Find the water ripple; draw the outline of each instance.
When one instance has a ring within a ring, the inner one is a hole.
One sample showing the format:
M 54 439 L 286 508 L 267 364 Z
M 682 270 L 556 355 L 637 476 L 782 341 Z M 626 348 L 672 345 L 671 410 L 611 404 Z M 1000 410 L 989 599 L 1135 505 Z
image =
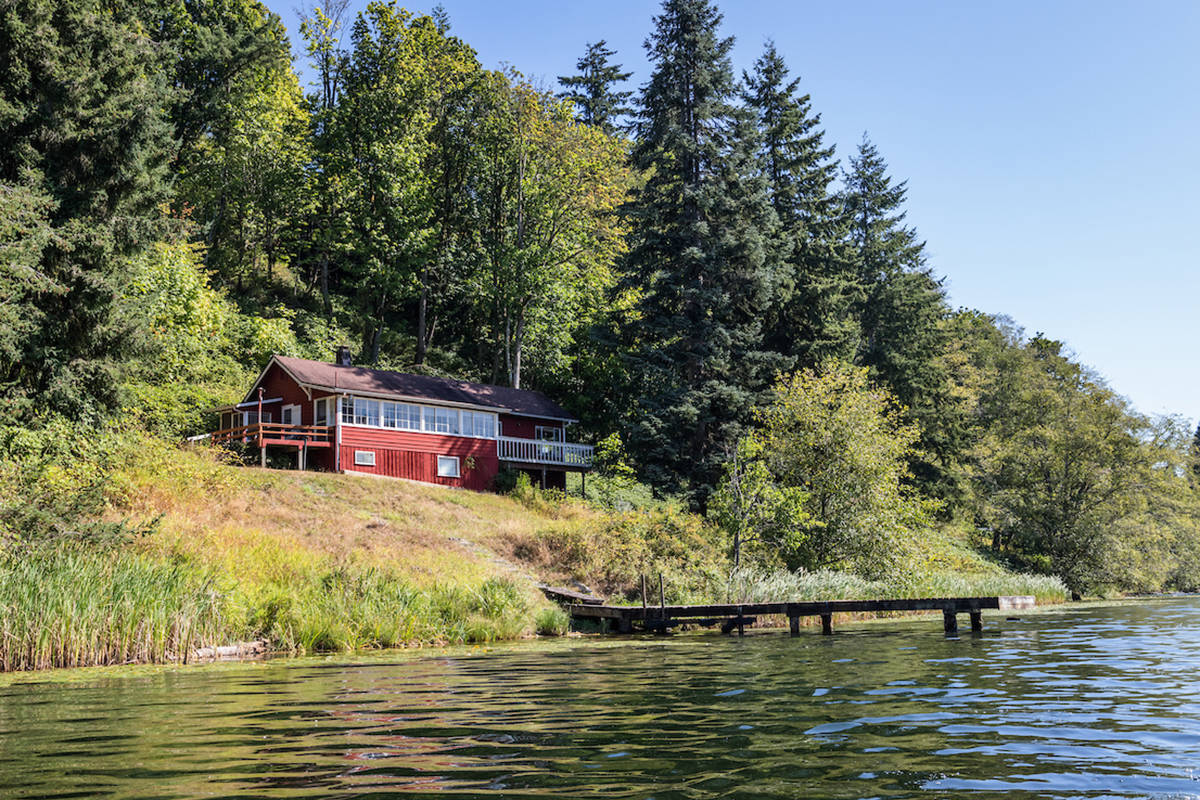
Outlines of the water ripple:
M 990 617 L 986 634 L 945 640 L 932 620 L 791 638 L 779 632 L 736 638 L 686 636 L 618 645 L 574 642 L 551 647 L 515 647 L 488 654 L 459 653 L 404 660 L 388 654 L 347 663 L 334 659 L 167 671 L 72 684 L 16 685 L 0 690 L 0 798 L 329 798 L 374 797 L 589 798 L 1002 798 L 1200 798 L 1200 601 L 1177 600 L 1030 616 L 1016 622 Z

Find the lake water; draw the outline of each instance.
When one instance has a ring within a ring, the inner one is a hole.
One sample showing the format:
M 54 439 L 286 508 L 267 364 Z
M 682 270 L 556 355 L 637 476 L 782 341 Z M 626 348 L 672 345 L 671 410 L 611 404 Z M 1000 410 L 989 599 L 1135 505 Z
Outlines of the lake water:
M 986 615 L 984 634 L 944 639 L 940 616 L 899 624 L 848 627 L 827 638 L 807 628 L 798 639 L 776 630 L 737 637 L 682 635 L 673 638 L 524 645 L 481 651 L 206 666 L 97 675 L 68 683 L 15 684 L 0 689 L 0 798 L 341 798 L 358 797 L 605 798 L 1200 797 L 1200 600 L 1178 599 L 1032 615 L 1018 621 Z

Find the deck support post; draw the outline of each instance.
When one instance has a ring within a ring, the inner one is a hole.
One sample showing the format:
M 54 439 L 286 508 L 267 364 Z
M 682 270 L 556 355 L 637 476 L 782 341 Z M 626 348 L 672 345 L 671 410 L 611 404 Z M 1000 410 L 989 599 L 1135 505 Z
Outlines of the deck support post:
M 983 629 L 982 618 L 982 612 L 978 611 L 971 611 L 969 615 L 970 619 L 971 629 L 973 633 L 981 633 Z
M 953 635 L 958 633 L 957 616 L 954 609 L 943 609 L 944 625 L 944 632 L 948 635 Z
M 833 631 L 832 626 L 832 613 L 822 613 L 820 616 L 822 627 L 822 635 L 832 635 Z
M 259 443 L 260 455 L 260 466 L 265 469 L 267 465 L 267 455 L 266 446 L 260 435 Z
M 800 618 L 797 616 L 793 616 L 789 618 L 790 634 L 793 637 L 799 636 L 800 632 Z

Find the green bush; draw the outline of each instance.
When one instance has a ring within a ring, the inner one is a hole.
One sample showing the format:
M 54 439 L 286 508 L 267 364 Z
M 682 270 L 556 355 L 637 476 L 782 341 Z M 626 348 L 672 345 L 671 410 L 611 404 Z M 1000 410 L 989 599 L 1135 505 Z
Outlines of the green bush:
M 542 608 L 535 616 L 535 627 L 537 634 L 545 636 L 563 636 L 568 632 L 570 624 L 570 617 L 564 610 L 557 606 Z

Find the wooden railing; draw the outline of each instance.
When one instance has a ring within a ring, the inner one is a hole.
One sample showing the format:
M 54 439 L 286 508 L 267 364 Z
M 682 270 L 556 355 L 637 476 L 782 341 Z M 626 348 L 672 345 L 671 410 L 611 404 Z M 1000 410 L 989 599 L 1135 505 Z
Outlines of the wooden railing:
M 505 461 L 578 467 L 591 467 L 594 447 L 587 445 L 510 437 L 498 437 L 498 455 L 500 460 Z
M 290 425 L 282 423 L 268 423 L 264 422 L 215 431 L 207 439 L 214 444 L 224 444 L 238 442 L 261 445 L 264 440 L 274 443 L 281 441 L 297 444 L 327 443 L 332 441 L 334 428 L 330 426 L 300 425 Z

